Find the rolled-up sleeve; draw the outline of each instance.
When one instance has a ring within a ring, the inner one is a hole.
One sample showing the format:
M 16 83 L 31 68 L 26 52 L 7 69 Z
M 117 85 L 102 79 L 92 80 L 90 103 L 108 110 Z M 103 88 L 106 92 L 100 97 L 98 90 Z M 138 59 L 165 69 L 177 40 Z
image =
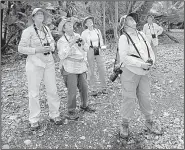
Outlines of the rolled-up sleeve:
M 18 52 L 23 53 L 21 54 L 34 55 L 35 53 L 35 48 L 31 47 L 30 46 L 31 35 L 31 31 L 29 29 L 31 28 L 28 28 L 24 30 L 23 31 L 20 42 L 19 43 L 18 48 Z
M 58 55 L 61 60 L 63 60 L 69 56 L 71 48 L 70 47 L 68 42 L 61 39 L 57 42 Z
M 127 38 L 125 35 L 121 35 L 119 41 L 118 45 L 119 49 L 119 52 L 118 50 L 120 58 L 120 63 L 124 63 L 122 64 L 124 65 L 130 66 L 141 67 L 141 61 L 137 60 L 139 58 L 132 57 L 134 56 L 129 56 L 128 53 L 129 47 L 128 43 Z

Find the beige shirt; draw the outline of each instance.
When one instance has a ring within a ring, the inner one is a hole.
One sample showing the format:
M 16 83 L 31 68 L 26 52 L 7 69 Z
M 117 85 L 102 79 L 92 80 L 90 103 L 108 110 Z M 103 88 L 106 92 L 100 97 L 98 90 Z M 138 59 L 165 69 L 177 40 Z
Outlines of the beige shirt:
M 123 63 L 122 66 L 122 67 L 126 67 L 128 69 L 132 72 L 138 75 L 144 75 L 148 73 L 150 71 L 146 71 L 141 68 L 141 65 L 142 63 L 147 61 L 148 59 L 148 54 L 147 47 L 141 36 L 138 33 L 138 38 L 137 36 L 133 36 L 133 34 L 128 33 L 134 42 L 139 51 L 142 58 L 137 58 L 129 55 L 133 54 L 139 56 L 139 55 L 133 45 L 129 39 L 129 44 L 126 35 L 124 35 L 124 34 L 120 36 L 118 44 L 119 49 L 118 53 L 119 51 L 120 60 L 120 64 Z M 140 32 L 143 36 L 146 41 L 149 48 L 150 56 L 151 58 L 154 62 L 155 64 L 155 56 L 153 51 L 149 43 L 146 39 L 146 36 L 143 34 L 145 33 Z
M 98 46 L 99 41 L 98 36 L 99 34 L 100 42 L 100 46 L 101 46 L 105 45 L 103 44 L 103 40 L 101 32 L 99 29 L 95 29 L 91 31 L 88 29 L 87 29 L 83 31 L 81 35 L 82 39 L 89 45 L 87 46 L 91 46 L 91 42 L 89 41 L 92 41 L 92 45 L 94 46 Z
M 74 44 L 74 45 L 70 47 L 70 42 L 72 39 L 72 37 L 71 37 L 66 34 L 64 35 L 59 39 L 57 43 L 58 55 L 60 59 L 59 69 L 60 68 L 64 67 L 65 71 L 69 73 L 80 74 L 87 71 L 87 64 L 88 66 L 87 59 L 87 54 L 88 46 L 86 43 L 83 47 L 83 44 L 80 48 L 78 45 L 79 44 Z M 74 33 L 74 36 L 81 36 L 78 34 Z M 66 36 L 66 38 L 64 37 Z M 67 38 L 67 40 L 65 39 Z
M 40 40 L 32 24 L 31 26 L 30 26 L 24 30 L 23 31 L 20 42 L 18 46 L 18 51 L 21 53 L 26 54 L 28 55 L 27 60 L 28 61 L 32 63 L 37 66 L 40 66 L 45 68 L 48 63 L 54 63 L 54 61 L 53 57 L 51 53 L 49 55 L 45 55 L 42 53 L 35 53 L 35 49 L 39 46 L 43 46 L 43 43 L 47 43 L 47 41 L 45 37 L 45 33 L 42 31 L 38 30 L 38 34 L 40 35 L 41 39 L 41 41 Z M 46 36 L 50 45 L 51 46 L 52 46 L 54 52 L 55 47 L 54 44 L 54 40 L 51 34 L 51 33 L 50 29 L 46 26 L 45 26 L 47 29 L 46 34 L 47 32 Z M 42 41 L 42 44 L 40 43 Z
M 163 28 L 155 23 L 154 23 L 151 25 L 150 25 L 147 23 L 146 23 L 143 28 L 143 31 L 147 38 L 149 42 L 153 44 L 155 46 L 159 45 L 158 44 L 158 35 L 162 34 L 163 30 Z M 156 38 L 152 38 L 152 34 L 155 34 L 156 36 Z

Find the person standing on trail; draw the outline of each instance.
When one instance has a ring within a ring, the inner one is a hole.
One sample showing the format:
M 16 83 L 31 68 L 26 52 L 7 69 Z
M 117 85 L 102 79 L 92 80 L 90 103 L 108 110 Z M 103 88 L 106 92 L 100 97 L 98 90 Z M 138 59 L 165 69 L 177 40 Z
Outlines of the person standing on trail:
M 86 43 L 88 44 L 89 48 L 88 52 L 87 52 L 89 67 L 88 73 L 89 75 L 90 87 L 92 92 L 91 93 L 92 96 L 97 96 L 98 93 L 108 94 L 107 88 L 106 79 L 106 73 L 104 62 L 102 56 L 102 51 L 101 51 L 103 48 L 103 40 L 101 32 L 99 29 L 94 28 L 94 17 L 90 16 L 91 17 L 87 17 L 84 19 L 83 26 L 85 29 L 82 33 L 81 35 L 85 42 Z M 96 83 L 95 72 L 95 61 L 96 59 L 98 70 L 99 76 L 101 83 L 101 91 L 97 93 L 97 89 L 95 83 Z
M 161 33 L 162 35 L 163 29 L 163 28 L 155 23 L 153 22 L 154 18 L 152 15 L 148 15 L 147 18 L 147 22 L 143 27 L 143 31 L 145 34 L 148 40 L 151 45 L 155 55 L 155 58 L 157 58 L 157 50 L 156 46 L 158 45 L 158 37 Z
M 138 101 L 141 110 L 144 115 L 146 120 L 145 124 L 148 130 L 153 133 L 160 134 L 161 132 L 154 120 L 152 119 L 153 112 L 151 104 L 150 92 L 150 88 L 148 74 L 152 67 L 155 62 L 155 56 L 150 44 L 146 39 L 145 33 L 137 31 L 136 27 L 136 23 L 138 19 L 138 15 L 135 13 L 131 13 L 120 18 L 120 25 L 123 32 L 119 39 L 118 45 L 119 49 L 120 63 L 122 72 L 121 77 L 121 81 L 123 100 L 121 105 L 121 109 L 120 111 L 122 120 L 120 127 L 120 138 L 128 138 L 129 134 L 129 122 L 134 113 L 136 100 Z
M 59 39 L 57 43 L 58 55 L 60 59 L 60 63 L 59 67 L 64 80 L 64 82 L 68 90 L 68 111 L 67 118 L 70 120 L 75 120 L 79 118 L 78 114 L 76 110 L 76 102 L 77 88 L 79 89 L 81 100 L 81 104 L 80 108 L 82 111 L 86 111 L 91 113 L 95 111 L 93 108 L 89 107 L 87 103 L 88 99 L 88 95 L 87 74 L 87 69 L 88 65 L 87 58 L 87 52 L 86 52 L 88 48 L 84 41 L 81 39 L 80 35 L 74 32 L 73 30 L 73 26 L 74 20 L 71 18 L 63 18 L 63 20 L 59 23 L 58 30 L 60 33 L 63 32 L 63 36 Z
M 57 91 L 55 72 L 55 64 L 53 59 L 52 52 L 55 50 L 54 45 L 54 41 L 49 28 L 43 24 L 48 16 L 48 14 L 44 9 L 40 8 L 35 8 L 32 12 L 32 16 L 33 24 L 24 30 L 22 34 L 20 42 L 18 46 L 18 52 L 28 55 L 26 62 L 26 73 L 28 81 L 29 106 L 29 120 L 32 130 L 36 130 L 40 128 L 39 120 L 40 110 L 41 112 L 39 101 L 39 90 L 41 81 L 43 78 L 45 84 L 48 102 L 49 107 L 49 111 L 50 121 L 55 123 L 57 125 L 63 125 L 64 119 L 60 117 L 59 106 L 60 108 L 60 100 L 58 96 Z

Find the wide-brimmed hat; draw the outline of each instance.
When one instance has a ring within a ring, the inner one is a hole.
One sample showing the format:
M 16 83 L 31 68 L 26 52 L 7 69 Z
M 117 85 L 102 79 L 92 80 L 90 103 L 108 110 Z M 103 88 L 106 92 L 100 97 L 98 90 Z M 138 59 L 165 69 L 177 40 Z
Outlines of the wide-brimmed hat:
M 94 24 L 94 17 L 93 16 L 89 16 L 85 18 L 83 22 L 83 27 L 86 28 L 88 26 L 85 25 L 87 20 L 89 19 L 93 19 L 92 20 Z
M 130 16 L 131 17 L 135 20 L 136 23 L 138 23 L 138 14 L 136 13 L 131 13 L 127 15 L 125 15 L 121 17 L 119 22 L 120 28 L 121 29 L 125 26 L 125 22 L 126 18 Z
M 32 12 L 31 16 L 32 14 L 32 18 L 38 11 L 42 11 L 44 15 L 44 21 L 42 22 L 46 22 L 47 18 L 53 16 L 47 12 L 42 8 L 35 8 Z
M 65 17 L 64 16 L 58 26 L 58 30 L 59 34 L 62 34 L 63 33 L 63 29 L 64 25 L 68 22 L 72 22 L 74 25 L 75 20 L 74 22 L 74 18 L 70 17 L 69 18 Z

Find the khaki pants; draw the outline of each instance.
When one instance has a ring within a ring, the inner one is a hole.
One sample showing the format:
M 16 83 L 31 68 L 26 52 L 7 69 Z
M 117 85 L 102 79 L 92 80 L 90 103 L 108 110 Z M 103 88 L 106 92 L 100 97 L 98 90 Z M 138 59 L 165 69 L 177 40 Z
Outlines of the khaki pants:
M 81 74 L 71 74 L 66 72 L 63 74 L 63 78 L 66 86 L 68 90 L 68 111 L 74 111 L 76 108 L 76 101 L 77 89 L 78 87 L 81 99 L 81 105 L 82 107 L 86 107 L 87 106 L 88 90 L 87 79 L 86 81 L 87 77 L 87 74 L 85 72 Z
M 152 113 L 154 111 L 152 111 L 150 95 L 150 90 L 149 79 L 147 75 L 139 75 L 135 74 L 128 70 L 129 69 L 124 68 L 123 71 L 123 73 L 121 75 L 121 83 L 122 87 L 123 101 L 121 105 L 121 111 L 120 111 L 122 119 L 129 120 L 133 115 L 135 109 L 136 99 L 138 99 L 138 104 L 139 102 L 140 109 L 145 116 L 146 119 L 151 119 Z
M 29 101 L 29 111 L 30 111 L 29 115 L 29 119 L 30 123 L 34 123 L 38 121 L 39 121 L 40 110 L 39 95 L 40 84 L 42 79 L 44 79 L 44 83 L 46 88 L 47 97 L 49 108 L 49 116 L 52 118 L 58 117 L 60 114 L 59 112 L 60 102 L 57 92 L 56 82 L 55 71 L 55 65 L 56 64 L 52 63 L 44 68 L 39 66 L 35 66 L 35 65 L 28 61 L 27 60 L 26 67 L 26 71 L 28 82 Z
M 95 85 L 97 78 L 96 80 L 95 71 L 95 62 L 96 60 L 99 76 L 99 77 L 101 84 L 101 88 L 105 88 L 106 86 L 106 82 L 105 78 L 106 76 L 105 71 L 105 67 L 103 59 L 101 53 L 101 49 L 100 51 L 100 55 L 94 55 L 94 50 L 91 48 L 90 48 L 87 54 L 88 61 L 89 65 L 88 71 L 90 88 L 92 89 L 96 89 L 97 87 L 96 83 Z

